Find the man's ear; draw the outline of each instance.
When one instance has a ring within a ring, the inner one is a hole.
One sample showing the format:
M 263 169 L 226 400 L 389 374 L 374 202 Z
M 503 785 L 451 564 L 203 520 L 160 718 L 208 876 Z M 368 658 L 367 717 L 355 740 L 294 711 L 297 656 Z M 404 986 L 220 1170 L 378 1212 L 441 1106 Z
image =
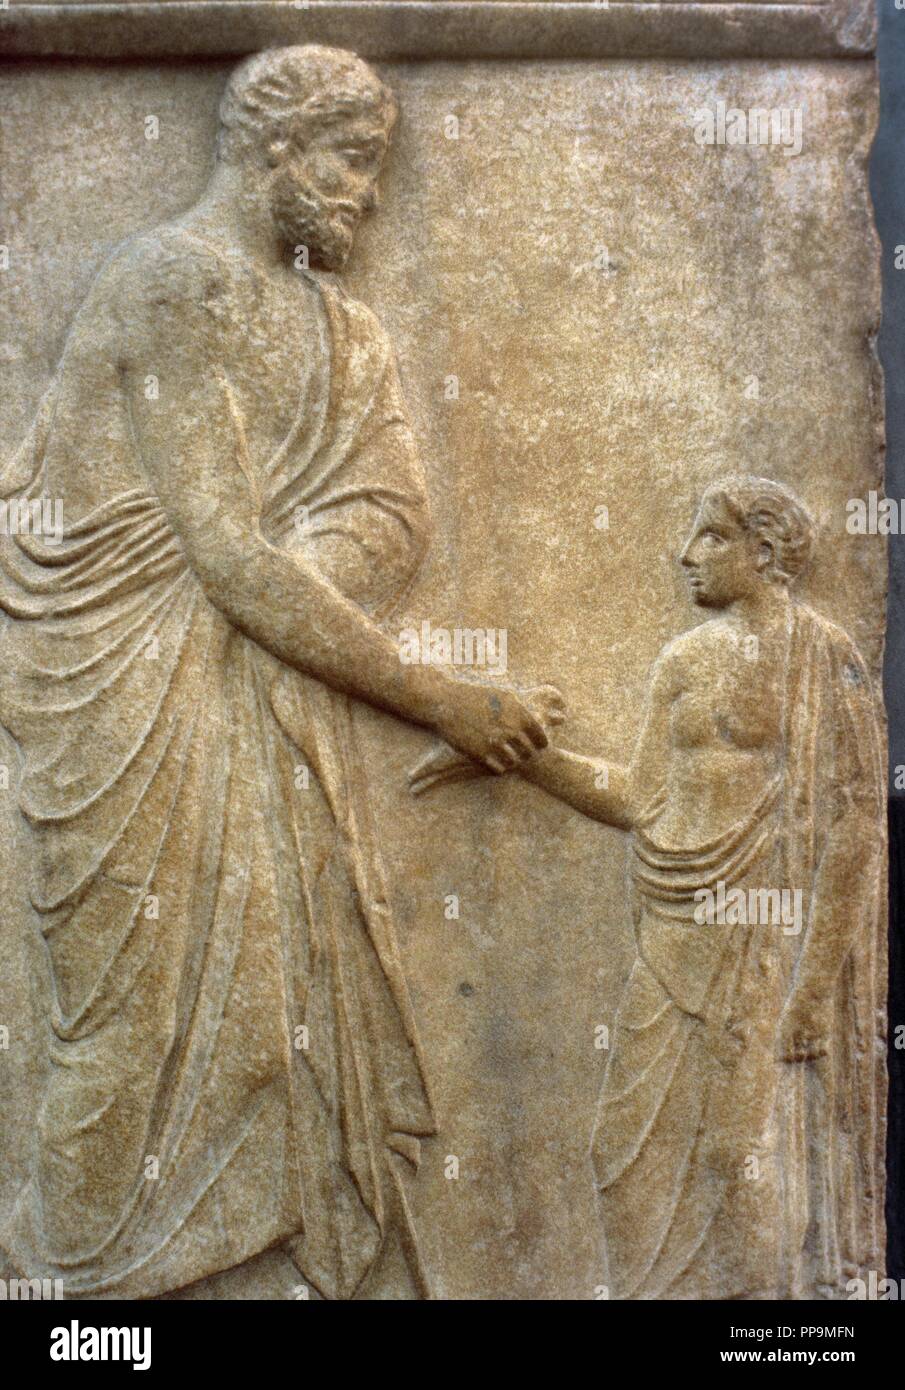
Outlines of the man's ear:
M 774 549 L 771 543 L 766 540 L 761 540 L 758 546 L 756 561 L 756 567 L 759 573 L 762 573 L 770 567 L 774 559 Z

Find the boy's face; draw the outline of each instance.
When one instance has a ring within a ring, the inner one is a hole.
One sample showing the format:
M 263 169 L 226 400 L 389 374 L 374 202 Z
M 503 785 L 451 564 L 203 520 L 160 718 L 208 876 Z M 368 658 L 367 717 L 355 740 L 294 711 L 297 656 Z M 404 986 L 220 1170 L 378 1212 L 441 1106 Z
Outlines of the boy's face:
M 705 498 L 695 520 L 690 534 L 679 556 L 680 562 L 688 578 L 692 601 L 701 607 L 720 609 L 752 593 L 763 580 L 763 571 L 769 559 L 769 547 L 757 536 L 743 529 L 729 513 L 722 501 L 716 498 Z

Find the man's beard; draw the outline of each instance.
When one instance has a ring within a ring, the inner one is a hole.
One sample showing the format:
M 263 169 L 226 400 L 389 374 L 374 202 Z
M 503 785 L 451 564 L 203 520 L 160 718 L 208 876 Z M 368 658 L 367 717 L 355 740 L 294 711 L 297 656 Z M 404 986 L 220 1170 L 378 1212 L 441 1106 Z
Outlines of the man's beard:
M 278 180 L 274 183 L 271 193 L 271 209 L 279 235 L 293 248 L 303 246 L 307 248 L 310 264 L 327 270 L 340 270 L 344 266 L 352 247 L 356 223 L 331 213 L 330 205 L 324 200 L 307 196 L 287 181 Z

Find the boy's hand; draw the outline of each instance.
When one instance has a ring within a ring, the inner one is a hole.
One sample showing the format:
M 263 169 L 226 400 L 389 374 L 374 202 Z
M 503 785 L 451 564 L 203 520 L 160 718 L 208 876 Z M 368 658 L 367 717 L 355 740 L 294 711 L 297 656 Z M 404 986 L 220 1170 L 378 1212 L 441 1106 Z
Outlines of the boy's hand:
M 552 685 L 543 685 L 522 691 L 520 695 L 523 702 L 532 712 L 546 731 L 562 725 L 566 718 L 566 707 L 564 699 L 558 688 Z

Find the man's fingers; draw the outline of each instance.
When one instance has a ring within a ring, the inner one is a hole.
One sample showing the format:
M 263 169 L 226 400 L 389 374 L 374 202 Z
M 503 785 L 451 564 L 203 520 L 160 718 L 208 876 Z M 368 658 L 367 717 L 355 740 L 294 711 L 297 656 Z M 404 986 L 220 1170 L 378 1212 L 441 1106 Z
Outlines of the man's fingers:
M 526 734 L 534 748 L 539 750 L 547 747 L 548 743 L 548 737 L 541 723 L 536 719 L 529 715 L 525 720 L 522 731 Z
M 522 735 L 516 735 L 504 745 L 511 754 L 515 764 L 527 761 L 532 757 L 535 751 L 534 746 L 528 738 Z
M 527 761 L 534 755 L 535 750 L 530 740 L 524 735 L 517 734 L 504 741 L 495 745 L 492 755 L 487 760 L 489 765 L 493 766 L 494 770 L 502 772 L 514 770 Z
M 560 724 L 564 721 L 566 714 L 565 707 L 562 701 L 555 702 L 551 701 L 543 704 L 541 711 L 541 716 L 544 723 L 556 725 Z

